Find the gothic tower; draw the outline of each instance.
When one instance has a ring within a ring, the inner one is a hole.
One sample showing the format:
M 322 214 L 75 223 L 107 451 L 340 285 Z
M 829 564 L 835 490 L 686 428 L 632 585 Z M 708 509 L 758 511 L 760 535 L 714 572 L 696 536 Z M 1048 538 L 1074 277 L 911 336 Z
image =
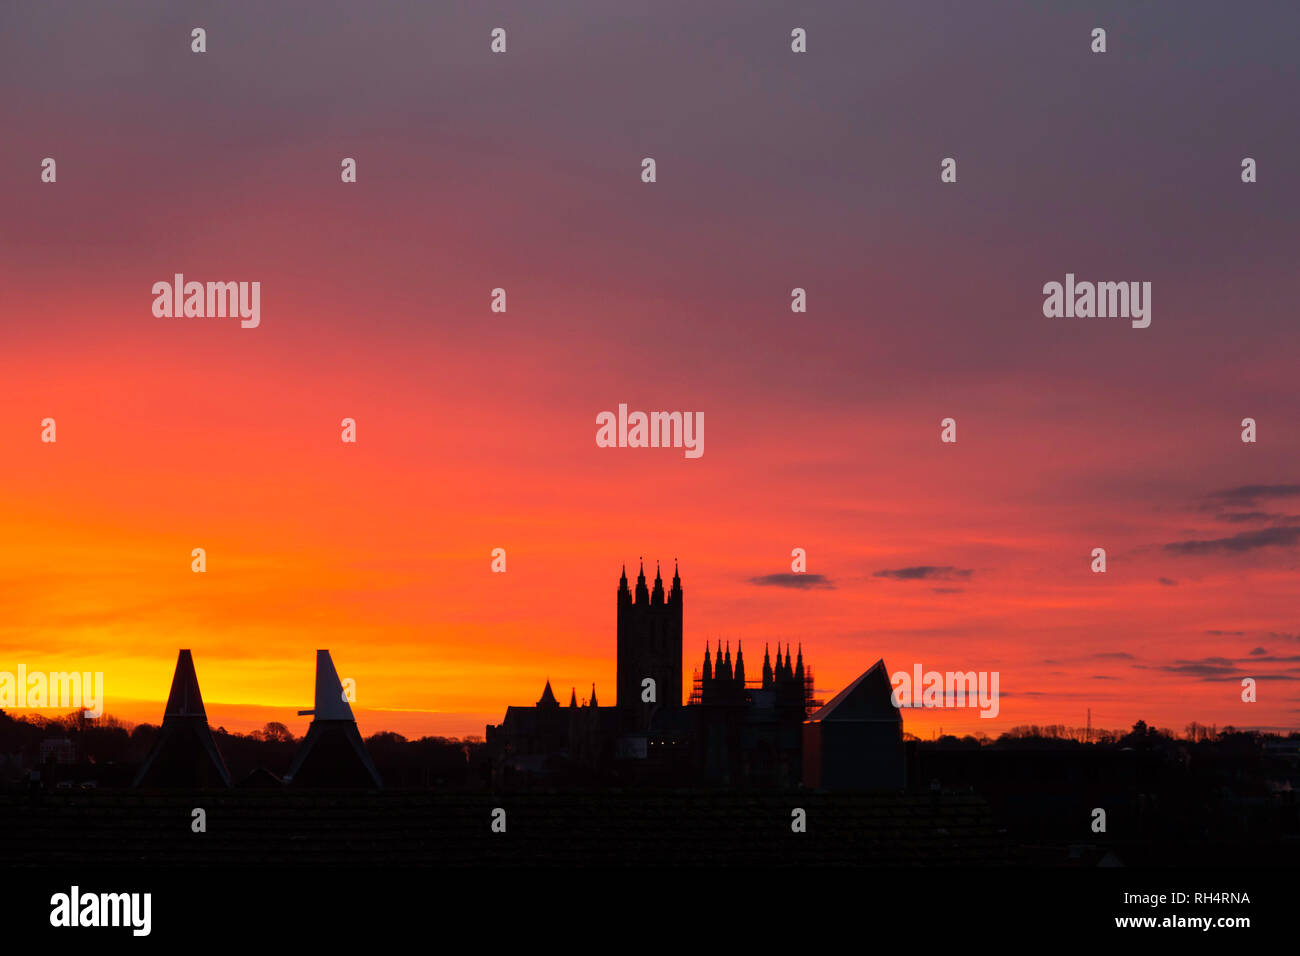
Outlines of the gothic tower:
M 625 733 L 646 732 L 654 713 L 661 709 L 676 709 L 682 706 L 683 594 L 679 575 L 675 567 L 671 589 L 667 594 L 657 568 L 653 591 L 647 589 L 643 564 L 637 579 L 635 595 L 629 590 L 625 568 L 620 579 L 617 602 L 617 667 L 616 700 L 621 731 Z M 642 682 L 647 677 L 655 680 L 656 704 L 642 703 Z

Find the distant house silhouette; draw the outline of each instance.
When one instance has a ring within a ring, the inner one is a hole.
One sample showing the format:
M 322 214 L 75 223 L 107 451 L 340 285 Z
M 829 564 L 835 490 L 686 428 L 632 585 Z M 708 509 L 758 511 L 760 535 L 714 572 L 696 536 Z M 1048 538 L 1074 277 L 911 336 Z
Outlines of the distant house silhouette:
M 237 788 L 248 789 L 277 789 L 283 785 L 282 779 L 263 767 L 257 767 L 236 784 Z
M 41 741 L 39 751 L 39 764 L 43 766 L 49 763 L 64 765 L 71 765 L 76 763 L 78 759 L 78 751 L 74 742 L 69 737 L 48 737 Z
M 285 784 L 298 787 L 382 788 L 381 778 L 363 742 L 328 650 L 317 650 L 314 709 L 307 711 L 299 711 L 299 715 L 313 715 L 313 720 L 285 778 Z
M 156 788 L 201 788 L 230 787 L 230 776 L 209 728 L 190 649 L 182 649 L 179 654 L 171 688 L 160 730 L 151 750 L 135 779 L 133 786 Z
M 906 785 L 905 753 L 902 738 L 902 717 L 892 698 L 893 689 L 882 658 L 807 719 L 803 728 L 803 777 L 805 786 L 827 790 L 848 789 L 904 789 Z

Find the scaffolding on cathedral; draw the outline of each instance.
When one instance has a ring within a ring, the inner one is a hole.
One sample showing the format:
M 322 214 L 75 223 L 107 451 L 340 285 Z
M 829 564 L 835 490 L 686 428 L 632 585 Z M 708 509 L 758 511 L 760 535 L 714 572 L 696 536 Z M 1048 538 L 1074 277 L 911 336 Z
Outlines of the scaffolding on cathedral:
M 803 663 L 801 646 L 798 655 L 798 664 L 792 664 L 793 655 L 787 643 L 783 658 L 779 642 L 775 668 L 770 662 L 770 648 L 766 647 L 761 679 L 745 679 L 742 644 L 738 643 L 737 659 L 733 665 L 728 641 L 725 652 L 719 640 L 717 655 L 712 660 L 706 643 L 703 673 L 698 667 L 693 671 L 692 687 L 687 706 L 753 704 L 769 694 L 775 703 L 788 704 L 801 700 L 805 717 L 824 705 L 816 698 L 813 667 Z

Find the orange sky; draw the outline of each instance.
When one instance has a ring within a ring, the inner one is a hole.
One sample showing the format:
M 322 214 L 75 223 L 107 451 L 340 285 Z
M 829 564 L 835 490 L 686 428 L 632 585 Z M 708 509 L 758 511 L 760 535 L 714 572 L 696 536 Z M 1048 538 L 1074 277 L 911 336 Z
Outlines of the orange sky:
M 1203 509 L 1205 488 L 1245 480 L 1246 466 L 1223 464 L 1220 475 L 1175 478 L 1154 498 L 1140 477 L 1146 469 L 1177 470 L 1185 439 L 1151 442 L 1119 410 L 1101 430 L 1133 478 L 1099 478 L 1111 460 L 1054 456 L 1074 423 L 1028 409 L 1017 430 L 986 433 L 980 416 L 1001 401 L 996 388 L 971 394 L 955 446 L 937 442 L 938 406 L 913 420 L 888 404 L 862 408 L 851 425 L 778 404 L 756 421 L 741 401 L 714 394 L 670 403 L 707 410 L 706 455 L 690 461 L 674 450 L 597 449 L 593 416 L 601 394 L 650 408 L 653 390 L 576 385 L 544 367 L 466 353 L 440 359 L 441 378 L 425 378 L 418 357 L 392 352 L 373 369 L 321 379 L 311 368 L 237 352 L 245 337 L 189 328 L 193 341 L 156 343 L 147 365 L 128 349 L 98 342 L 95 355 L 67 354 L 56 369 L 14 361 L 2 437 L 9 450 L 0 570 L 7 612 L 0 628 L 0 670 L 104 670 L 108 712 L 130 721 L 158 720 L 178 647 L 192 648 L 212 723 L 245 730 L 276 718 L 302 731 L 295 710 L 311 706 L 314 648 L 330 648 L 342 676 L 356 679 L 363 730 L 473 735 L 511 703 L 533 703 L 547 677 L 566 701 L 571 685 L 613 704 L 615 589 L 621 561 L 680 557 L 686 597 L 687 680 L 706 640 L 744 641 L 755 670 L 765 641 L 800 640 L 826 699 L 882 655 L 890 669 L 999 670 L 1003 697 L 998 720 L 980 720 L 974 711 L 908 712 L 907 729 L 927 735 L 933 727 L 989 734 L 1023 722 L 1082 724 L 1091 705 L 1094 727 L 1124 727 L 1139 718 L 1180 729 L 1188 722 L 1291 727 L 1286 682 L 1264 683 L 1259 704 L 1241 704 L 1237 684 L 1169 670 L 1212 656 L 1247 661 L 1257 645 L 1269 652 L 1247 675 L 1285 673 L 1283 629 L 1293 606 L 1293 559 L 1262 551 L 1233 560 L 1166 553 L 1161 542 L 1232 534 Z M 831 586 L 800 590 L 751 582 L 789 569 L 789 549 L 800 546 Z M 914 581 L 876 572 L 928 565 L 957 569 Z M 359 444 L 343 446 L 336 423 L 346 415 L 359 420 Z M 40 444 L 36 424 L 47 414 L 58 419 L 58 444 Z M 1090 549 L 1101 544 L 1110 554 L 1107 575 L 1089 572 Z M 207 548 L 208 573 L 190 572 L 190 548 Z M 491 548 L 507 548 L 508 573 L 490 573 Z M 133 360 L 128 390 L 117 369 Z M 491 363 L 496 376 L 462 373 Z
M 765 641 L 801 641 L 825 699 L 883 656 L 890 670 L 998 670 L 1003 701 L 996 721 L 966 711 L 908 712 L 908 731 L 994 732 L 1028 722 L 1128 727 L 1138 719 L 1180 730 L 1189 722 L 1294 729 L 1300 709 L 1300 629 L 1295 599 L 1300 550 L 1300 343 L 1294 319 L 1297 185 L 1281 173 L 1244 188 L 1236 174 L 1243 149 L 1277 171 L 1296 153 L 1288 36 L 1248 18 L 1234 25 L 1207 71 L 1152 22 L 1102 68 L 1076 40 L 1070 14 L 1044 9 L 1007 21 L 955 7 L 942 22 L 910 6 L 818 31 L 818 54 L 791 60 L 774 15 L 710 26 L 593 13 L 580 36 L 539 8 L 514 12 L 517 52 L 498 58 L 454 38 L 483 32 L 473 12 L 388 4 L 358 32 L 344 11 L 262 11 L 214 10 L 207 57 L 170 40 L 178 25 L 90 12 L 56 28 L 39 5 L 20 10 L 27 39 L 0 55 L 7 119 L 0 175 L 0 670 L 103 670 L 109 714 L 158 721 L 178 648 L 192 648 L 212 723 L 245 730 L 275 718 L 302 732 L 319 647 L 356 683 L 362 730 L 477 735 L 511 703 L 534 703 L 545 681 L 614 703 L 615 591 L 621 562 L 681 558 L 688 680 L 707 640 L 741 641 L 757 665 Z M 1153 324 L 1044 318 L 1040 288 L 1065 276 L 1153 282 Z M 706 452 L 597 448 L 595 416 L 618 407 L 704 412 Z M 153 317 L 151 286 L 179 272 L 196 281 L 261 281 L 262 322 Z M 754 583 L 787 572 L 796 546 L 826 587 Z M 939 184 L 938 159 L 959 154 L 959 183 Z M 58 183 L 39 182 L 40 157 L 58 158 Z M 339 182 L 342 156 L 358 158 L 358 183 Z M 1241 677 L 1259 678 L 1258 703 L 1240 701 Z M 957 418 L 958 443 L 939 443 L 939 421 Z M 639 182 L 645 155 L 659 157 L 659 181 Z M 341 418 L 358 420 L 357 445 L 339 442 Z M 1108 549 L 1108 573 L 1089 572 L 1092 548 Z M 1246 415 L 1259 421 L 1259 443 L 1238 440 Z M 494 287 L 508 289 L 508 313 L 488 311 Z M 808 290 L 808 313 L 789 311 L 794 286 Z M 190 573 L 192 548 L 207 549 L 207 574 Z M 489 572 L 494 547 L 508 550 L 507 574 Z M 39 442 L 44 417 L 57 419 L 58 443 Z M 1232 104 L 1206 125 L 1203 103 Z

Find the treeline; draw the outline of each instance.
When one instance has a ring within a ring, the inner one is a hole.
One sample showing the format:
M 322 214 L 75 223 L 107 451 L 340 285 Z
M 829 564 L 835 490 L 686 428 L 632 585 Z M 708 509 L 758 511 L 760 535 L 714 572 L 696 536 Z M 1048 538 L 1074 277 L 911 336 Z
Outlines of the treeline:
M 109 715 L 88 719 L 79 712 L 59 717 L 28 715 L 15 717 L 0 710 L 0 782 L 12 783 L 27 780 L 29 770 L 41 771 L 46 779 L 69 780 L 76 784 L 92 781 L 98 786 L 128 786 L 150 751 L 159 733 L 159 726 L 147 723 L 130 726 Z M 477 787 L 488 779 L 485 744 L 481 738 L 424 737 L 413 740 L 392 732 L 381 732 L 366 738 L 366 745 L 386 785 L 401 787 Z M 283 723 L 273 722 L 247 734 L 229 732 L 223 727 L 211 728 L 214 739 L 235 784 L 273 786 L 289 769 L 301 741 Z
M 1015 726 L 993 738 L 986 734 L 959 736 L 945 734 L 931 740 L 906 734 L 905 738 L 917 741 L 920 745 L 972 749 L 991 746 L 1010 748 L 1022 746 L 1067 745 L 1111 747 L 1141 749 L 1160 749 L 1170 746 L 1191 744 L 1238 750 L 1255 749 L 1265 741 L 1300 740 L 1300 731 L 1293 731 L 1286 735 L 1249 730 L 1239 730 L 1229 724 L 1222 729 L 1193 722 L 1189 724 L 1181 735 L 1168 728 L 1156 728 L 1139 719 L 1129 731 L 1073 727 L 1061 724 Z

